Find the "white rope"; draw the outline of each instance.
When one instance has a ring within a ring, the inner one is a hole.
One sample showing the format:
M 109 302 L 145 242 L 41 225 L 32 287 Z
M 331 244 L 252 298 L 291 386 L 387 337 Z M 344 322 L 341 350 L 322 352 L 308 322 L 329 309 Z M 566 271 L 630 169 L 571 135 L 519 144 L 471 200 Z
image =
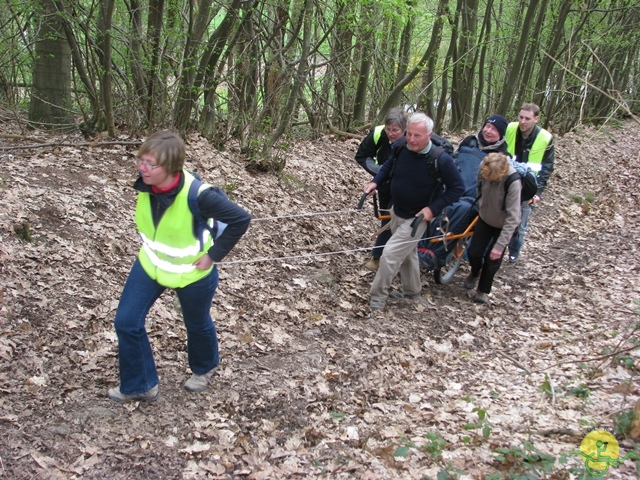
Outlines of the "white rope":
M 313 212 L 290 215 L 274 216 L 270 217 L 256 218 L 252 218 L 252 222 L 266 221 L 284 219 L 293 218 L 310 217 L 324 215 L 330 215 L 346 213 L 361 213 L 361 211 L 356 209 L 348 209 L 344 210 L 332 211 L 317 212 Z
M 224 265 L 243 264 L 267 262 L 298 259 L 309 259 L 318 257 L 366 251 L 370 250 L 375 247 L 364 247 L 360 248 L 350 249 L 345 250 L 321 253 L 316 253 L 296 255 L 291 255 L 279 257 L 266 257 L 247 260 L 237 260 L 216 262 L 216 265 Z M 313 212 L 291 215 L 287 215 L 258 218 L 253 218 L 252 222 L 266 221 L 283 219 L 309 217 L 324 215 L 330 215 L 346 213 L 362 213 L 362 211 L 357 209 L 346 209 L 344 210 L 317 212 Z M 422 240 L 429 240 L 439 238 L 443 238 L 443 234 L 435 236 L 419 239 L 418 242 Z M 400 243 L 402 244 L 417 243 L 415 239 Z M 386 209 L 380 209 L 380 211 L 391 211 Z
M 267 262 L 298 259 L 309 259 L 318 257 L 350 253 L 361 251 L 369 251 L 374 247 L 363 247 L 361 248 L 349 249 L 345 250 L 321 253 L 316 253 L 296 255 L 291 255 L 279 257 L 266 257 L 247 260 L 237 260 L 216 262 L 216 265 L 224 265 L 243 264 Z M 423 238 L 416 240 L 411 240 L 400 243 L 397 245 L 402 245 L 412 243 L 416 243 L 422 240 L 429 240 L 443 237 L 441 235 Z

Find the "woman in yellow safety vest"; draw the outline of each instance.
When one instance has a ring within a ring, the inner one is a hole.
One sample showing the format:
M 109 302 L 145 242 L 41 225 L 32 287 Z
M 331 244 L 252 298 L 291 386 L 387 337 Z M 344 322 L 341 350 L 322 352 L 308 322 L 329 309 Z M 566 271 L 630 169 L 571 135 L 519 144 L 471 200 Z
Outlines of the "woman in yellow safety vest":
M 402 108 L 397 107 L 391 109 L 385 117 L 384 124 L 374 127 L 361 143 L 355 155 L 355 159 L 361 167 L 367 171 L 372 177 L 376 175 L 384 163 L 392 156 L 392 144 L 404 136 L 407 122 L 407 115 Z M 391 236 L 391 231 L 387 229 L 377 236 L 375 244 L 372 250 L 372 257 L 365 263 L 365 268 L 373 271 L 377 270 L 384 246 Z M 379 186 L 377 193 L 380 207 L 385 210 L 391 208 L 392 202 L 388 184 Z M 386 224 L 389 220 L 382 220 L 381 226 Z
M 108 397 L 117 402 L 134 401 L 156 401 L 159 392 L 158 385 L 159 381 L 145 325 L 146 316 L 154 303 L 167 288 L 174 289 L 179 300 L 187 333 L 188 362 L 193 375 L 182 385 L 187 391 L 198 392 L 206 389 L 219 362 L 217 333 L 210 312 L 213 297 L 218 284 L 218 273 L 215 263 L 221 261 L 232 249 L 248 228 L 251 218 L 245 210 L 229 200 L 221 190 L 206 184 L 201 185 L 195 198 L 201 216 L 205 219 L 213 219 L 227 225 L 215 239 L 207 229 L 202 235 L 198 234 L 198 222 L 189 204 L 189 190 L 196 177 L 184 169 L 185 145 L 178 135 L 170 132 L 159 132 L 150 136 L 139 149 L 136 160 L 139 174 L 134 186 L 138 193 L 135 220 L 142 244 L 123 289 L 114 322 L 117 335 L 120 385 L 108 390 Z

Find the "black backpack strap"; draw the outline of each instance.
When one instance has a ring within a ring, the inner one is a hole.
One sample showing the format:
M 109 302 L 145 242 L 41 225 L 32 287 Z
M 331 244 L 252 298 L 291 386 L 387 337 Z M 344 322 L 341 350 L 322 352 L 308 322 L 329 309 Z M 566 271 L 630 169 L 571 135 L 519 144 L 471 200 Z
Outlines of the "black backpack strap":
M 205 219 L 201 212 L 198 203 L 199 190 L 204 183 L 196 176 L 195 177 L 190 186 L 188 194 L 188 205 L 194 219 L 195 232 L 194 233 L 199 242 L 201 252 L 204 247 L 204 233 L 205 229 L 209 231 L 213 239 L 216 238 L 217 230 L 217 222 L 214 221 L 213 227 L 208 224 L 206 217 Z
M 438 165 L 438 161 L 442 154 L 446 152 L 445 148 L 441 146 L 437 146 L 426 156 L 430 157 L 428 159 L 430 171 L 431 175 L 436 178 L 439 183 L 443 183 L 440 174 L 440 170 Z
M 440 183 L 442 182 L 438 165 L 438 160 L 442 154 L 446 152 L 446 149 L 441 146 L 435 146 L 430 152 L 424 155 L 428 164 L 431 175 Z M 390 181 L 394 172 L 397 159 L 406 145 L 406 140 L 404 141 L 398 141 L 398 144 L 393 148 L 392 159 L 392 165 L 389 172 L 388 181 Z
M 506 211 L 506 200 L 508 193 L 509 188 L 512 183 L 516 181 L 521 179 L 521 177 L 520 173 L 516 171 L 508 176 L 504 184 L 504 196 L 503 200 L 502 209 L 504 211 Z

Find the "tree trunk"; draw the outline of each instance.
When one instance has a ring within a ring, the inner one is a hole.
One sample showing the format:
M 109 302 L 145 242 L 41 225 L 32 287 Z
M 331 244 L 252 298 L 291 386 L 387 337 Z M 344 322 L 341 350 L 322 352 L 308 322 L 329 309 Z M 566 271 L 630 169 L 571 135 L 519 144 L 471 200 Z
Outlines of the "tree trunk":
M 411 54 L 410 47 L 414 23 L 413 15 L 408 17 L 400 38 L 400 47 L 398 63 L 398 70 L 394 82 L 395 85 L 399 84 L 406 77 Z M 395 88 L 389 95 L 385 103 L 388 105 L 398 106 L 401 102 L 400 102 L 402 91 Z M 379 117 L 383 117 L 387 111 L 380 110 Z M 431 55 L 430 51 L 425 63 L 428 62 Z
M 554 66 L 554 58 L 557 58 L 559 51 L 559 47 L 564 37 L 564 31 L 572 0 L 563 0 L 558 11 L 558 15 L 551 29 L 553 33 L 550 37 L 549 45 L 544 49 L 548 54 L 543 56 L 537 78 L 535 88 L 536 93 L 532 101 L 543 108 L 547 97 L 547 90 L 549 86 L 550 76 Z
M 131 32 L 128 41 L 128 59 L 131 70 L 131 75 L 133 83 L 133 90 L 136 102 L 141 108 L 146 109 L 149 101 L 148 97 L 147 82 L 147 78 L 145 74 L 144 63 L 145 55 L 142 47 L 143 41 L 142 8 L 139 0 L 130 0 L 128 4 L 129 17 Z
M 422 92 L 418 98 L 417 110 L 427 113 L 430 118 L 435 118 L 434 106 L 434 85 L 436 76 L 435 73 L 440 45 L 442 40 L 442 34 L 448 6 L 448 0 L 439 0 L 436 16 L 431 31 L 431 37 L 427 49 L 432 52 L 427 61 L 427 67 L 424 72 L 422 78 Z
M 360 66 L 357 81 L 356 93 L 354 99 L 352 121 L 354 125 L 361 125 L 365 123 L 365 111 L 370 72 L 372 64 L 373 54 L 375 47 L 375 42 L 374 29 L 373 25 L 375 16 L 375 9 L 373 5 L 368 3 L 361 3 L 363 19 L 363 24 L 361 42 L 361 48 L 363 53 L 360 59 Z
M 480 110 L 483 98 L 485 102 L 482 114 L 483 118 L 489 115 L 493 107 L 490 96 L 484 92 L 485 78 L 485 65 L 487 50 L 487 46 L 491 38 L 491 15 L 493 7 L 493 0 L 488 0 L 483 21 L 483 25 L 479 40 L 480 46 L 480 53 L 478 63 L 478 83 L 473 110 L 473 125 L 477 125 L 480 121 Z
M 450 131 L 459 131 L 469 126 L 471 119 L 471 104 L 474 90 L 473 59 L 472 52 L 476 45 L 477 17 L 477 11 L 478 5 L 477 0 L 464 0 L 459 3 L 460 11 L 460 27 L 458 39 L 459 42 L 452 60 L 454 64 L 452 78 Z
M 331 41 L 331 61 L 327 67 L 327 71 L 330 72 L 326 80 L 333 88 L 333 111 L 330 117 L 331 123 L 341 129 L 347 129 L 349 124 L 350 112 L 348 97 L 348 84 L 355 59 L 353 57 L 353 51 L 352 46 L 355 28 L 351 21 L 350 16 L 340 15 L 337 20 L 336 31 Z M 352 5 L 347 5 L 348 0 L 336 0 L 340 13 L 345 9 L 349 10 Z
M 308 71 L 308 58 L 310 50 L 310 42 L 312 30 L 313 6 L 314 0 L 305 0 L 304 7 L 304 13 L 300 56 L 287 101 L 278 120 L 277 125 L 273 132 L 264 142 L 261 154 L 262 159 L 271 159 L 273 146 L 289 126 L 303 85 Z M 284 163 L 279 167 L 284 169 Z
M 163 23 L 164 0 L 150 0 L 149 6 L 148 27 L 148 33 L 151 38 L 151 45 L 150 64 L 147 70 L 146 76 L 148 80 L 147 89 L 147 98 L 148 100 L 146 114 L 148 124 L 154 124 L 155 106 L 156 102 L 160 102 L 160 98 L 156 99 L 157 85 L 159 81 L 159 67 L 161 59 L 161 50 L 160 46 Z
M 498 113 L 505 115 L 508 111 L 513 101 L 514 90 L 521 77 L 521 71 L 523 63 L 525 59 L 524 57 L 530 33 L 531 27 L 540 0 L 530 0 L 528 7 L 523 23 L 519 43 L 515 56 L 511 64 L 507 68 L 500 101 L 498 108 Z
M 521 103 L 530 102 L 535 93 L 533 78 L 531 73 L 535 64 L 539 64 L 539 61 L 534 61 L 537 57 L 539 50 L 539 42 L 548 3 L 548 0 L 542 0 L 539 8 L 536 23 L 528 43 L 528 54 L 524 57 L 529 60 L 524 62 L 522 75 L 519 83 L 520 87 L 514 101 L 515 105 L 520 105 Z M 561 36 L 557 32 L 556 35 Z
M 450 60 L 452 57 L 456 47 L 458 31 L 458 25 L 460 8 L 456 7 L 456 12 L 453 18 L 449 17 L 449 21 L 452 31 L 448 49 L 445 58 L 443 68 L 442 85 L 440 97 L 436 112 L 436 116 L 433 120 L 435 125 L 434 128 L 436 132 L 442 132 L 446 114 L 447 107 L 449 68 Z M 458 7 L 459 7 L 460 0 L 458 0 Z
M 65 37 L 64 29 L 58 17 L 54 3 L 49 0 L 39 0 L 38 5 L 42 11 L 40 28 L 35 47 L 36 57 L 34 61 L 33 78 L 33 86 L 29 109 L 29 122 L 41 127 L 57 129 L 62 127 L 69 128 L 73 125 L 73 116 L 70 108 L 72 103 L 71 88 L 71 53 L 69 45 Z
M 423 68 L 432 57 L 437 57 L 437 50 L 440 43 L 430 42 L 426 50 L 421 58 L 416 65 L 403 79 L 398 82 L 383 104 L 377 117 L 376 122 L 381 122 L 384 116 L 395 104 L 397 96 L 404 88 L 407 85 L 423 70 Z
M 98 36 L 98 55 L 101 61 L 101 69 L 102 73 L 101 82 L 101 90 L 105 115 L 105 120 L 108 133 L 111 137 L 116 137 L 115 128 L 112 93 L 112 71 L 111 64 L 112 60 L 111 53 L 111 26 L 115 0 L 103 0 L 100 5 L 100 10 L 97 28 Z
M 73 26 L 70 22 L 67 8 L 61 0 L 56 0 L 55 5 L 58 12 L 58 17 L 64 30 L 67 41 L 69 45 L 74 67 L 85 89 L 91 108 L 92 119 L 85 117 L 85 121 L 93 124 L 97 123 L 101 116 L 100 102 L 94 85 L 85 66 L 81 51 L 73 31 Z
M 228 7 L 226 15 L 209 38 L 205 48 L 198 60 L 198 50 L 205 33 L 211 22 L 212 18 L 210 9 L 205 7 L 206 1 L 202 3 L 196 19 L 193 31 L 189 36 L 185 50 L 185 67 L 183 68 L 178 90 L 177 100 L 174 111 L 175 124 L 182 132 L 186 129 L 190 121 L 193 109 L 201 95 L 202 91 L 206 92 L 217 86 L 215 81 L 218 63 L 225 48 L 229 51 L 233 45 L 230 36 L 238 17 L 238 10 L 242 2 L 241 0 L 233 0 Z M 205 112 L 205 117 L 209 113 Z

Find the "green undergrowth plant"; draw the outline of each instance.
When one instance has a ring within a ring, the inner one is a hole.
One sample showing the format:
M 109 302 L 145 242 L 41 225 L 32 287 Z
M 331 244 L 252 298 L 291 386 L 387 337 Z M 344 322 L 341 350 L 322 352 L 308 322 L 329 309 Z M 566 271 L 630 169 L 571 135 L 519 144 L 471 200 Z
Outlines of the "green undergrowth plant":
M 584 382 L 577 385 L 573 385 L 569 383 L 565 383 L 560 387 L 553 385 L 549 376 L 545 374 L 545 379 L 538 388 L 538 391 L 546 394 L 549 399 L 562 395 L 567 396 L 573 396 L 578 398 L 587 399 L 590 395 L 590 391 Z
M 634 418 L 634 411 L 631 409 L 620 412 L 613 420 L 614 426 L 614 435 L 618 437 L 622 437 L 627 438 L 630 432 L 631 428 Z
M 445 446 L 445 441 L 442 436 L 436 432 L 428 432 L 425 437 L 428 440 L 427 443 L 423 444 L 422 449 L 430 455 L 432 459 L 437 459 L 441 457 Z
M 556 459 L 555 457 L 541 451 L 530 441 L 523 441 L 522 446 L 516 446 L 500 447 L 494 450 L 496 467 L 504 472 L 496 475 L 486 477 L 486 479 L 496 480 L 507 479 L 511 480 L 522 479 L 549 478 L 545 476 L 553 472 Z
M 411 440 L 405 437 L 402 437 L 399 445 L 394 449 L 394 457 L 407 457 L 412 449 L 419 450 L 426 453 L 435 461 L 441 457 L 445 446 L 445 441 L 439 433 L 435 432 L 429 432 L 424 437 L 427 441 L 424 443 L 418 444 Z
M 306 183 L 292 174 L 284 172 L 280 172 L 280 180 L 285 187 L 295 189 L 303 189 L 307 187 Z
M 401 439 L 401 444 L 395 450 L 393 454 L 394 457 L 403 457 L 401 458 L 407 457 L 410 453 L 411 449 L 416 449 L 417 445 L 409 439 L 403 436 Z
M 586 203 L 589 204 L 593 204 L 595 200 L 595 194 L 592 192 L 585 192 L 581 194 L 571 194 L 571 199 L 573 202 L 581 205 Z
M 472 410 L 477 414 L 478 418 L 476 421 L 466 423 L 463 428 L 468 431 L 475 431 L 475 436 L 473 437 L 466 435 L 461 438 L 464 443 L 478 443 L 487 440 L 491 433 L 493 426 L 489 420 L 490 414 L 485 410 L 477 407 Z
M 235 197 L 234 193 L 238 186 L 234 183 L 224 183 L 226 184 L 222 184 L 218 185 L 220 189 L 221 189 L 226 193 L 230 200 L 235 201 Z

